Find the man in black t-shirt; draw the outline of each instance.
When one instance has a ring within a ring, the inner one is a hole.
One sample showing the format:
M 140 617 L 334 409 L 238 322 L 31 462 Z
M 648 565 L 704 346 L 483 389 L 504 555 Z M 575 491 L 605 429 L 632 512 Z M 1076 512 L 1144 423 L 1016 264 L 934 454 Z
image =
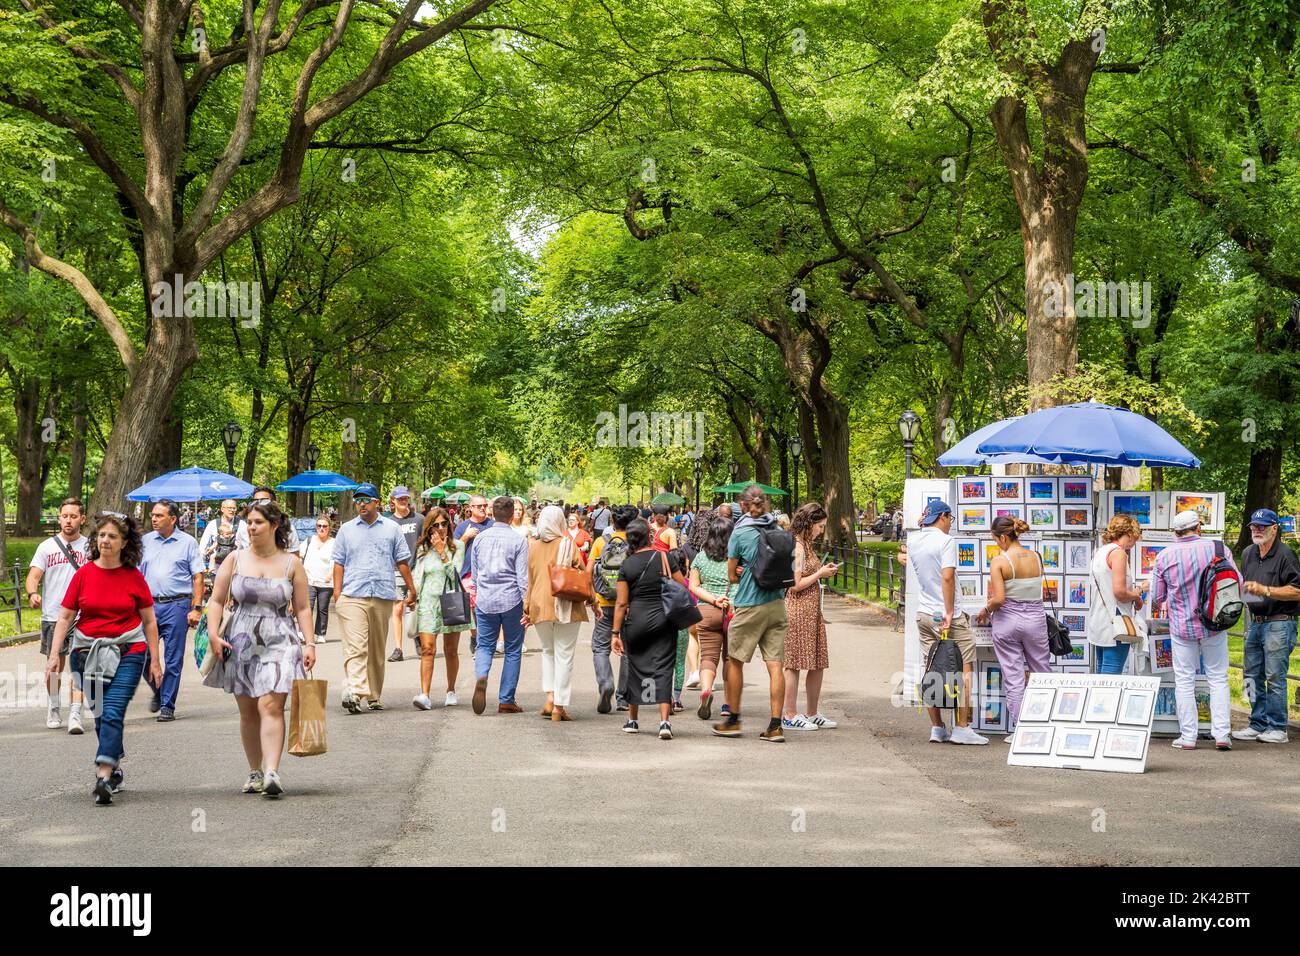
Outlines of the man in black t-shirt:
M 1279 539 L 1278 515 L 1270 509 L 1259 509 L 1251 515 L 1249 527 L 1253 542 L 1243 552 L 1240 564 L 1245 601 L 1251 612 L 1251 623 L 1244 642 L 1243 657 L 1243 691 L 1252 705 L 1249 726 L 1231 734 L 1234 739 L 1286 744 L 1288 715 L 1287 682 L 1290 656 L 1297 643 L 1297 616 L 1300 612 L 1300 562 L 1293 551 Z
M 383 515 L 396 522 L 404 536 L 411 555 L 411 563 L 414 567 L 416 547 L 423 525 L 423 516 L 412 507 L 409 489 L 405 486 L 396 486 L 390 496 L 390 510 Z M 415 619 L 414 609 L 405 609 L 406 586 L 399 574 L 396 579 L 398 598 L 394 605 L 391 627 L 395 648 L 388 660 L 394 662 L 403 660 L 402 643 L 405 631 L 414 627 Z

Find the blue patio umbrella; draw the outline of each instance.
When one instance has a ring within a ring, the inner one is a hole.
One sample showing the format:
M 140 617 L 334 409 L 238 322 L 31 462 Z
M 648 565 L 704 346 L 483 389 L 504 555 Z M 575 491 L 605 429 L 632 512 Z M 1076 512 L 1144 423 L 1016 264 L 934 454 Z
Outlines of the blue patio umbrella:
M 358 483 L 343 475 L 328 470 L 309 470 L 294 476 L 276 486 L 277 491 L 290 492 L 338 492 L 350 490 L 356 487 Z
M 186 468 L 166 473 L 136 488 L 127 495 L 127 499 L 133 501 L 154 501 L 164 498 L 189 502 L 230 498 L 245 498 L 250 496 L 255 486 L 232 475 L 204 468 Z
M 1017 453 L 995 454 L 981 454 L 977 452 L 977 447 L 986 440 L 999 433 L 1002 429 L 1019 420 L 1022 416 L 1013 417 L 989 424 L 973 432 L 955 444 L 939 457 L 938 463 L 944 467 L 965 466 L 977 466 L 987 464 L 1023 463 L 1054 464 L 1051 460 L 1032 454 Z
M 1105 466 L 1200 467 L 1200 460 L 1156 423 L 1129 411 L 1093 402 L 1085 402 L 1043 409 L 1021 417 L 978 444 L 976 451 L 980 454 L 1028 453 L 1040 456 L 1054 464 L 1100 464 Z

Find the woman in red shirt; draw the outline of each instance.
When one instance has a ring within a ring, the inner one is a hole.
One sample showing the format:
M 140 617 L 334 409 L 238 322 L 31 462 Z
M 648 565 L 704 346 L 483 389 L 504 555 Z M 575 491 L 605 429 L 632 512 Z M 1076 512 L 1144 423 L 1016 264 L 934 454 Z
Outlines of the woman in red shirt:
M 567 534 L 573 540 L 575 548 L 582 557 L 585 566 L 592 542 L 591 535 L 582 527 L 582 521 L 577 512 L 575 511 L 569 514 L 567 521 Z
M 47 677 L 59 668 L 59 652 L 65 640 L 71 640 L 71 668 L 95 720 L 98 739 L 94 796 L 96 805 L 109 805 L 122 784 L 123 728 L 124 715 L 138 685 L 147 657 L 154 684 L 162 681 L 162 667 L 152 595 L 138 566 L 142 552 L 141 537 L 132 518 L 108 511 L 96 516 L 86 563 L 74 574 L 63 600 L 46 669 Z

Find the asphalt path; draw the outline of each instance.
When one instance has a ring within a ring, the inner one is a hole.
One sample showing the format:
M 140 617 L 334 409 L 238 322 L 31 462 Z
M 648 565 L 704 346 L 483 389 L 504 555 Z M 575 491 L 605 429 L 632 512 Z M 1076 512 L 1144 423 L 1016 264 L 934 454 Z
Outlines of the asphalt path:
M 868 609 L 828 597 L 831 660 L 821 710 L 841 723 L 837 730 L 790 734 L 785 745 L 759 741 L 762 719 L 747 720 L 741 740 L 713 738 L 692 707 L 674 718 L 675 739 L 661 742 L 648 719 L 637 737 L 619 732 L 624 715 L 597 715 L 588 626 L 582 630 L 575 668 L 573 722 L 541 720 L 540 653 L 530 632 L 518 697 L 525 714 L 497 715 L 494 704 L 501 659 L 495 661 L 487 714 L 476 718 L 468 706 L 473 677 L 462 637 L 461 706 L 418 713 L 409 705 L 419 679 L 415 660 L 388 665 L 384 712 L 349 716 L 337 704 L 342 648 L 335 637 L 322 648 L 316 676 L 330 680 L 329 754 L 282 761 L 286 795 L 278 801 L 238 793 L 246 773 L 233 700 L 201 685 L 189 658 L 175 723 L 154 722 L 143 684 L 127 715 L 126 789 L 111 807 L 94 807 L 90 793 L 95 737 L 45 729 L 36 644 L 0 649 L 0 766 L 7 768 L 8 796 L 0 810 L 0 864 L 233 865 L 806 864 L 998 865 L 1007 864 L 1295 864 L 1300 858 L 1300 745 L 1240 744 L 1226 755 L 1206 748 L 1182 754 L 1155 740 L 1143 776 L 1009 767 L 1001 740 L 980 748 L 928 744 L 926 722 L 915 710 L 894 706 L 890 692 L 901 663 L 901 635 Z M 766 702 L 766 676 L 756 663 L 747 668 L 744 713 L 758 717 Z M 438 658 L 434 702 L 441 702 L 445 664 Z

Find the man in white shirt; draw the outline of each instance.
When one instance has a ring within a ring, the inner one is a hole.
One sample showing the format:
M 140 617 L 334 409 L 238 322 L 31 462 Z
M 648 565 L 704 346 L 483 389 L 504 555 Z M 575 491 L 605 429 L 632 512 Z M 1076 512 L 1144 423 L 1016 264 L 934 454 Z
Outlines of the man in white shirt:
M 60 533 L 42 542 L 37 548 L 30 563 L 25 587 L 30 607 L 41 610 L 41 655 L 49 658 L 54 631 L 64 596 L 75 572 L 86 563 L 89 540 L 80 532 L 85 514 L 80 499 L 68 498 L 61 504 L 59 515 Z M 65 641 L 60 653 L 60 672 L 50 676 L 48 684 L 49 701 L 46 727 L 53 729 L 61 727 L 60 706 L 60 678 L 71 642 Z M 84 733 L 81 721 L 82 695 L 74 679 L 72 689 L 68 734 L 78 735 Z
M 935 500 L 930 502 L 920 520 L 921 529 L 910 535 L 905 549 L 900 550 L 899 562 L 912 564 L 919 584 L 919 593 L 908 599 L 914 608 L 921 641 L 922 661 L 928 660 L 932 648 L 945 631 L 957 645 L 963 661 L 962 705 L 956 710 L 954 727 L 950 733 L 947 729 L 940 710 L 935 707 L 926 708 L 932 723 L 930 742 L 980 745 L 987 744 L 989 740 L 971 730 L 973 670 L 976 656 L 976 647 L 969 616 L 966 612 L 954 613 L 955 603 L 957 554 L 956 543 L 949 533 L 953 523 L 952 509 L 943 501 Z

